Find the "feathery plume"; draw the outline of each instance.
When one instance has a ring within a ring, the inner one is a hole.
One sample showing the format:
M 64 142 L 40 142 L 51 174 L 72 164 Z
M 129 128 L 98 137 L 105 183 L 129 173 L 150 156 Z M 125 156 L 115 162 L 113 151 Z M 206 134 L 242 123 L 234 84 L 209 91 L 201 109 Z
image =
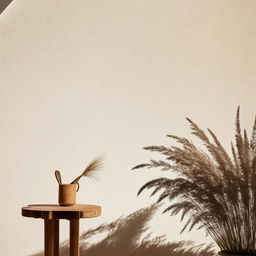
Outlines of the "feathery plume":
M 148 182 L 142 186 L 138 193 L 139 194 L 146 189 L 153 189 L 151 197 L 159 193 L 158 202 L 165 201 L 170 202 L 164 213 L 168 212 L 172 215 L 181 214 L 181 221 L 187 216 L 186 222 L 181 232 L 188 229 L 189 231 L 196 227 L 205 229 L 206 233 L 211 236 L 221 250 L 238 254 L 244 253 L 247 255 L 256 255 L 256 187 L 255 183 L 256 177 L 256 118 L 253 126 L 251 138 L 248 138 L 246 130 L 242 133 L 240 122 L 240 108 L 238 105 L 235 122 L 235 144 L 231 143 L 231 149 L 232 155 L 231 158 L 216 136 L 209 128 L 208 130 L 210 137 L 195 123 L 191 119 L 187 118 L 191 128 L 192 134 L 201 140 L 204 146 L 204 150 L 197 146 L 191 141 L 187 139 L 173 135 L 166 135 L 170 138 L 178 142 L 179 146 L 173 146 L 169 147 L 161 146 L 148 146 L 143 149 L 159 153 L 166 159 L 162 160 L 151 160 L 147 163 L 137 165 L 132 169 L 149 168 L 159 168 L 164 171 L 169 171 L 177 173 L 178 177 L 172 179 L 166 178 L 159 178 Z

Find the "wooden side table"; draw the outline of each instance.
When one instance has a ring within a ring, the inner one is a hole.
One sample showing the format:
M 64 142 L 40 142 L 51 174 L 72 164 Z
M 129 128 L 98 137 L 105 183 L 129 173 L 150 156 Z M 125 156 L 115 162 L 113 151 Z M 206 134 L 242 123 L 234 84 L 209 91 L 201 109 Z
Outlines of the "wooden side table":
M 70 221 L 70 256 L 80 256 L 79 241 L 79 218 L 89 218 L 96 217 L 101 215 L 101 207 L 96 205 L 76 204 L 78 205 L 64 207 L 57 205 L 30 205 L 22 208 L 22 216 L 27 217 L 39 218 L 44 219 L 44 246 L 45 256 L 59 256 L 59 219 L 66 219 Z

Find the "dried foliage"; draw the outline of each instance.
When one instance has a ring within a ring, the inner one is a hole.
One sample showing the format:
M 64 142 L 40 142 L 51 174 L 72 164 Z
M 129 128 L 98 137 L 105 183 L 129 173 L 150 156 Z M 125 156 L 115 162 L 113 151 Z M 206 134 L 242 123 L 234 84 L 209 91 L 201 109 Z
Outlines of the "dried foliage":
M 103 156 L 98 156 L 100 157 L 95 158 L 85 169 L 78 177 L 73 180 L 70 184 L 76 184 L 78 185 L 78 189 L 77 190 L 79 189 L 79 180 L 83 177 L 95 178 L 95 173 L 102 168 L 103 164 Z
M 219 141 L 216 135 L 208 128 L 209 136 L 192 121 L 187 118 L 191 128 L 193 135 L 200 139 L 206 150 L 201 149 L 188 139 L 172 135 L 167 135 L 181 145 L 168 147 L 160 146 L 151 146 L 145 147 L 146 150 L 158 152 L 165 157 L 165 161 L 158 161 L 152 160 L 148 163 L 137 165 L 132 169 L 145 168 L 160 168 L 165 171 L 170 170 L 179 174 L 176 178 L 172 179 L 164 178 L 159 178 L 151 181 L 142 186 L 138 193 L 139 194 L 145 189 L 153 189 L 152 195 L 160 191 L 158 202 L 168 198 L 171 202 L 164 212 L 170 212 L 172 216 L 181 213 L 181 220 L 188 216 L 187 220 L 181 232 L 187 229 L 190 230 L 197 226 L 198 229 L 204 228 L 206 233 L 210 235 L 222 251 L 238 253 L 244 253 L 247 255 L 256 255 L 256 140 L 256 118 L 253 128 L 251 137 L 249 139 L 246 130 L 241 131 L 240 122 L 240 111 L 238 106 L 236 117 L 235 130 L 235 145 L 231 144 L 232 156 L 229 156 Z
M 79 182 L 82 177 L 95 178 L 96 178 L 95 175 L 103 166 L 103 161 L 104 157 L 102 156 L 98 156 L 91 162 L 89 164 L 81 174 L 73 180 L 70 184 L 76 184 L 77 186 L 77 191 L 78 191 L 80 187 Z M 59 185 L 62 185 L 62 178 L 61 174 L 59 170 L 55 170 L 55 177 Z

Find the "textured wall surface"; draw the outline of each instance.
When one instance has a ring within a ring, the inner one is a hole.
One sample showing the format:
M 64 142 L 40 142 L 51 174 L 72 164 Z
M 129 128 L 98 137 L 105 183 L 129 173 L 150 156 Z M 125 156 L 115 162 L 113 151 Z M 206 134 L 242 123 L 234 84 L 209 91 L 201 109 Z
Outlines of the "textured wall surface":
M 165 135 L 169 133 L 192 138 L 184 117 L 188 116 L 203 128 L 211 127 L 227 148 L 233 136 L 236 106 L 241 105 L 241 120 L 245 127 L 250 128 L 255 115 L 256 81 L 255 71 L 256 65 L 256 34 L 256 1 L 228 0 L 202 0 L 196 1 L 184 0 L 132 1 L 64 0 L 15 0 L 0 16 L 0 123 L 1 150 L 0 157 L 1 178 L 0 183 L 1 222 L 0 237 L 2 254 L 6 256 L 26 256 L 43 249 L 43 221 L 21 218 L 20 211 L 21 206 L 32 203 L 55 203 L 57 199 L 57 186 L 54 176 L 54 169 L 62 170 L 65 183 L 73 179 L 95 155 L 104 153 L 106 158 L 104 171 L 99 175 L 99 181 L 82 180 L 78 198 L 78 202 L 100 204 L 103 208 L 103 214 L 100 218 L 82 221 L 82 230 L 110 221 L 151 204 L 155 200 L 149 198 L 146 192 L 137 198 L 136 194 L 141 185 L 152 178 L 167 175 L 153 170 L 129 171 L 133 166 L 149 159 L 153 156 L 142 150 L 143 146 L 154 144 L 171 144 Z M 150 230 L 154 234 L 166 234 L 169 241 L 191 239 L 201 243 L 209 241 L 202 232 L 194 231 L 180 236 L 179 218 L 159 214 L 151 221 Z M 61 231 L 63 240 L 67 238 L 67 223 L 64 221 Z

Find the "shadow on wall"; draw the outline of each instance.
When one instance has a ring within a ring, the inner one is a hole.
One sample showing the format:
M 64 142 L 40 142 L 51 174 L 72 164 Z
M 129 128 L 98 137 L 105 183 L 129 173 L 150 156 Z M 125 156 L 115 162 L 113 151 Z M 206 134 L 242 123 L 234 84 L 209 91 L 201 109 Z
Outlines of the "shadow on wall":
M 183 241 L 174 243 L 166 242 L 164 236 L 158 237 L 150 240 L 148 236 L 140 242 L 141 236 L 148 229 L 146 225 L 159 206 L 155 204 L 150 207 L 139 210 L 126 217 L 120 218 L 109 224 L 104 224 L 95 229 L 90 230 L 83 233 L 80 238 L 81 240 L 81 256 L 103 256 L 101 255 L 124 256 L 178 256 L 213 256 L 215 254 L 211 246 L 196 245 L 192 242 L 188 241 L 188 242 Z M 68 256 L 69 254 L 68 242 L 63 242 L 60 247 L 60 256 Z M 102 239 L 94 243 L 90 242 L 93 239 L 97 239 L 98 236 Z M 43 256 L 43 253 L 39 253 L 30 256 Z
M 12 1 L 13 0 L 1 0 L 0 3 L 0 14 L 5 10 Z

